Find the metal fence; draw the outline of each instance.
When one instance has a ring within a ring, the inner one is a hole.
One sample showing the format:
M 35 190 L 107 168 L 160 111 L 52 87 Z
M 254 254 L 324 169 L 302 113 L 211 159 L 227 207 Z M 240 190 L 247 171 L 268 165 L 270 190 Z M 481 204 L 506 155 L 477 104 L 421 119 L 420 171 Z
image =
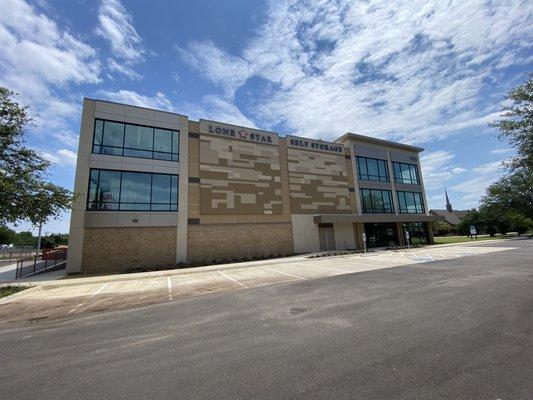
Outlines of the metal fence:
M 37 250 L 32 248 L 20 248 L 22 249 L 8 250 L 4 250 L 0 251 L 0 261 L 12 261 L 20 259 L 37 255 Z
M 67 253 L 61 250 L 51 250 L 38 255 L 17 260 L 16 275 L 16 279 L 19 279 L 49 270 L 65 266 Z

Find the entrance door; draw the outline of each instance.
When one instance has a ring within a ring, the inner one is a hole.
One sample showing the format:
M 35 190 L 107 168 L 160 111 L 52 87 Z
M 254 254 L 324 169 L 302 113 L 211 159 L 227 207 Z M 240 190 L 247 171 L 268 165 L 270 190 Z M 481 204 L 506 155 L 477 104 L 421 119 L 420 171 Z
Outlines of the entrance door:
M 335 250 L 335 241 L 333 224 L 319 224 L 318 230 L 319 234 L 319 243 L 320 251 L 324 251 Z
M 396 227 L 394 223 L 365 223 L 364 227 L 367 239 L 367 247 L 384 247 L 397 245 L 398 241 L 396 231 Z

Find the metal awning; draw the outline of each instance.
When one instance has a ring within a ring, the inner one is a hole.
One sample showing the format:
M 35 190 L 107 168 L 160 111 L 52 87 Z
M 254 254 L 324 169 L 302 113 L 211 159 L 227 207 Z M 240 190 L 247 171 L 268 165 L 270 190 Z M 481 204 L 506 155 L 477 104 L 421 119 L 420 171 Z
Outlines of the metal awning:
M 314 214 L 314 221 L 316 224 L 321 223 L 383 223 L 406 222 L 429 222 L 444 221 L 445 217 L 438 215 L 416 214 Z

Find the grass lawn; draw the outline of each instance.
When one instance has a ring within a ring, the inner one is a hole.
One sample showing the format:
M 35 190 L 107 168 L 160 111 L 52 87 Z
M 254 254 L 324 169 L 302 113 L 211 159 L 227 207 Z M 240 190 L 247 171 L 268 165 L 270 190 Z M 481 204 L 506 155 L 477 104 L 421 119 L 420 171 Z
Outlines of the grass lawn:
M 29 287 L 23 286 L 3 286 L 5 287 L 0 287 L 0 298 L 8 296 L 26 289 Z
M 434 244 L 446 244 L 453 243 L 470 242 L 474 242 L 486 240 L 503 239 L 511 238 L 516 235 L 505 235 L 507 236 L 498 235 L 491 237 L 487 235 L 478 236 L 477 240 L 476 238 L 472 239 L 467 236 L 458 236 L 438 237 L 434 237 Z

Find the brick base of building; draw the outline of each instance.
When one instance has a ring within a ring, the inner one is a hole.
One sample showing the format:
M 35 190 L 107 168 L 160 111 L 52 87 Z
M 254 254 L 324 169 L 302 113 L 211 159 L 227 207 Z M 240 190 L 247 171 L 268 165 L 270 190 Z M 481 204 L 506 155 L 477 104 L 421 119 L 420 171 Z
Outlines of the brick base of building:
M 187 257 L 189 263 L 212 263 L 236 261 L 273 256 L 285 256 L 293 253 L 293 244 L 291 223 L 260 223 L 255 224 L 220 224 L 192 225 L 188 226 Z
M 176 247 L 177 234 L 176 227 L 139 227 L 109 228 L 85 228 L 82 262 L 82 273 L 93 274 L 123 272 L 132 269 L 146 267 L 155 268 L 159 266 L 176 265 Z

